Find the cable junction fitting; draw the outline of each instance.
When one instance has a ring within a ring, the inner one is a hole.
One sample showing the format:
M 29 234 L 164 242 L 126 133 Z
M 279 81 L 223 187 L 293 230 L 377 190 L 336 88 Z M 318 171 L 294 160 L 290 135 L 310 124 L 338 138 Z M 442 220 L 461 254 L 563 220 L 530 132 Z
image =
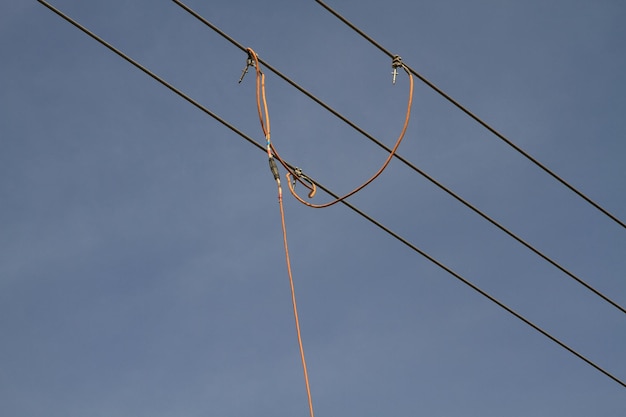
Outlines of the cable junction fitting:
M 392 60 L 392 69 L 393 67 L 392 76 L 393 76 L 392 80 L 392 84 L 394 84 L 395 86 L 397 74 L 398 73 L 397 68 L 403 66 L 402 59 L 399 55 L 394 55 L 393 59 Z
M 275 161 L 274 157 L 270 157 L 269 159 L 269 163 L 270 169 L 275 180 L 280 184 L 280 177 L 276 162 Z
M 248 57 L 247 59 L 245 68 L 242 71 L 242 73 L 238 82 L 240 84 L 243 80 L 248 71 L 249 67 L 255 67 L 255 62 L 250 52 L 248 52 Z
M 290 189 L 295 189 L 297 182 L 296 177 L 301 180 L 301 183 L 306 186 L 308 185 L 310 191 L 308 195 L 309 198 L 313 198 L 317 191 L 317 187 L 315 183 L 311 178 L 304 174 L 301 168 L 295 167 L 293 171 L 294 177 L 291 177 L 289 171 L 286 175 L 288 179 L 290 179 L 291 186 Z M 304 180 L 307 184 L 303 183 Z

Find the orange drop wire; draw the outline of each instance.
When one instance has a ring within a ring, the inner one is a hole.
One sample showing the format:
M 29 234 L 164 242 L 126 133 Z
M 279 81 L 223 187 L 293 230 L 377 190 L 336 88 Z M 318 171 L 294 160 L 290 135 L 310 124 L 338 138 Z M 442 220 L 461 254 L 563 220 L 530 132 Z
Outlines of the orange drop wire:
M 283 235 L 283 241 L 285 250 L 287 267 L 291 291 L 291 296 L 296 328 L 297 335 L 306 388 L 307 393 L 310 417 L 314 417 L 313 405 L 306 362 L 300 328 L 295 291 L 294 283 L 291 268 L 287 237 L 282 195 L 282 190 L 279 185 L 279 202 Z
M 284 209 L 282 188 L 280 182 L 277 178 L 278 198 L 280 210 L 284 249 L 291 292 L 291 296 L 297 336 L 305 383 L 309 407 L 310 417 L 314 417 L 312 398 L 302 339 L 296 300 L 294 283 L 289 253 Z M 274 153 L 277 158 L 286 169 L 291 173 L 291 170 L 284 161 L 280 158 L 271 144 L 270 133 L 270 120 L 266 98 L 265 89 L 265 82 L 264 75 L 260 68 L 258 57 L 252 48 L 247 48 L 247 51 L 254 61 L 256 72 L 256 94 L 257 108 L 260 122 L 266 141 L 268 157 L 272 158 Z M 263 104 L 263 111 L 261 105 L 261 100 Z
M 315 208 L 321 208 L 328 207 L 341 201 L 356 193 L 374 181 L 387 167 L 403 139 L 409 123 L 413 96 L 414 84 L 412 75 L 405 66 L 401 66 L 409 76 L 410 86 L 409 95 L 405 120 L 402 130 L 392 150 L 379 170 L 365 182 L 344 196 L 325 204 L 318 205 L 306 202 L 295 192 L 291 180 L 292 176 L 310 190 L 309 198 L 313 197 L 316 191 L 315 183 L 308 178 L 304 181 L 285 163 L 276 151 L 271 142 L 270 131 L 270 120 L 266 97 L 265 84 L 265 76 L 261 70 L 258 57 L 254 50 L 247 48 L 247 52 L 254 62 L 256 73 L 256 98 L 258 115 L 262 130 L 266 139 L 267 154 L 270 159 L 275 156 L 287 171 L 287 180 L 290 191 L 295 198 L 303 204 Z M 280 211 L 286 262 L 290 285 L 293 310 L 299 347 L 309 406 L 310 417 L 314 417 L 311 392 L 300 328 L 293 277 L 290 260 L 283 203 L 282 187 L 279 178 L 276 178 Z

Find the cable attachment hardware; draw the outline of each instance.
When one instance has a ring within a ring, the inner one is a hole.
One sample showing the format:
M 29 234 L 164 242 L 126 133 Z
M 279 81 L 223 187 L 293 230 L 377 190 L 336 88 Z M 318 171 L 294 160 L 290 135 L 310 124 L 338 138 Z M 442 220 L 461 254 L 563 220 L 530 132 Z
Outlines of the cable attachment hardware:
M 269 163 L 270 169 L 275 180 L 280 183 L 280 177 L 279 173 L 274 157 L 270 157 L 269 159 Z
M 395 54 L 392 60 L 392 69 L 393 67 L 392 76 L 393 74 L 392 82 L 395 86 L 397 74 L 398 73 L 397 68 L 403 66 L 402 59 L 400 56 L 396 55 Z
M 291 179 L 292 186 L 295 188 L 297 182 L 296 177 L 300 178 L 304 175 L 302 169 L 298 167 L 296 167 L 295 166 L 294 171 L 295 176 L 292 178 Z
M 293 178 L 289 172 L 287 172 L 286 176 L 289 181 L 290 190 L 295 190 L 295 187 L 298 181 L 311 191 L 307 194 L 309 198 L 313 198 L 317 191 L 317 187 L 315 183 L 311 178 L 304 174 L 301 168 L 296 167 L 293 170 L 294 177 Z
M 250 52 L 248 52 L 248 57 L 247 59 L 245 68 L 242 71 L 241 77 L 240 78 L 238 82 L 240 84 L 243 80 L 248 71 L 249 67 L 255 67 L 255 62 Z

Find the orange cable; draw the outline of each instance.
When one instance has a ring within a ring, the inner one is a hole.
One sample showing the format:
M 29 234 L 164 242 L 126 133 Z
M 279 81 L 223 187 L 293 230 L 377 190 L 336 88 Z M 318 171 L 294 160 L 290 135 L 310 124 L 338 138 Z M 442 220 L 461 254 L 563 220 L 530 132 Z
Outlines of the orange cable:
M 309 407 L 310 417 L 314 417 L 314 413 L 307 368 L 301 335 L 296 299 L 294 283 L 292 275 L 289 252 L 286 230 L 285 219 L 282 197 L 282 190 L 279 185 L 279 202 L 283 235 L 283 240 L 285 251 L 287 268 L 289 277 L 293 310 L 299 347 L 305 382 Z
M 274 155 L 287 171 L 292 174 L 294 178 L 304 186 L 309 189 L 311 198 L 315 193 L 314 183 L 309 184 L 301 179 L 286 163 L 280 156 L 273 145 L 271 144 L 270 133 L 270 121 L 266 97 L 265 90 L 265 76 L 261 70 L 258 57 L 255 51 L 251 48 L 247 48 L 246 50 L 253 62 L 256 73 L 256 97 L 258 116 L 264 136 L 265 134 L 268 155 L 271 159 Z M 263 117 L 263 113 L 265 114 L 265 118 Z
M 257 55 L 251 48 L 247 48 L 248 55 L 253 61 L 256 71 L 256 94 L 257 108 L 261 127 L 265 136 L 268 156 L 270 160 L 270 167 L 277 183 L 279 204 L 284 247 L 287 268 L 290 285 L 293 310 L 297 336 L 305 383 L 309 407 L 310 417 L 314 417 L 312 398 L 301 333 L 295 293 L 295 289 L 291 266 L 286 229 L 285 215 L 284 211 L 283 202 L 282 188 L 280 180 L 274 160 L 274 155 L 289 172 L 293 172 L 284 161 L 278 155 L 271 143 L 270 130 L 270 120 L 266 98 L 264 73 L 262 73 Z M 312 190 L 310 186 L 300 180 L 299 181 Z
M 413 96 L 414 84 L 412 75 L 406 67 L 402 64 L 401 66 L 409 76 L 410 85 L 406 116 L 402 130 L 395 144 L 387 158 L 379 170 L 375 174 L 362 184 L 353 190 L 343 196 L 324 204 L 313 204 L 306 201 L 299 196 L 295 191 L 291 181 L 291 175 L 297 175 L 290 171 L 286 175 L 288 181 L 288 185 L 291 193 L 297 200 L 303 204 L 313 208 L 323 208 L 331 206 L 351 196 L 364 188 L 377 178 L 386 168 L 392 159 L 396 152 L 405 135 L 410 119 Z M 315 193 L 315 184 L 311 182 L 313 189 L 309 195 L 311 199 Z
M 395 154 L 406 133 L 410 118 L 414 86 L 412 74 L 402 63 L 394 67 L 400 66 L 407 72 L 410 82 L 410 88 L 406 115 L 402 130 L 392 150 L 379 170 L 365 182 L 347 194 L 328 203 L 318 205 L 306 202 L 295 192 L 292 177 L 310 190 L 309 199 L 316 194 L 316 185 L 310 178 L 297 170 L 293 170 L 279 155 L 271 142 L 270 129 L 270 121 L 265 88 L 265 76 L 261 70 L 258 56 L 252 48 L 246 48 L 248 54 L 256 73 L 256 99 L 258 115 L 262 130 L 265 136 L 267 152 L 270 162 L 270 166 L 278 187 L 278 197 L 287 269 L 290 285 L 293 311 L 299 348 L 308 400 L 310 417 L 314 417 L 312 398 L 299 321 L 294 284 L 289 253 L 281 182 L 274 159 L 278 159 L 287 171 L 286 177 L 290 191 L 297 200 L 310 207 L 317 208 L 328 207 L 341 201 L 356 193 L 374 181 L 386 168 Z

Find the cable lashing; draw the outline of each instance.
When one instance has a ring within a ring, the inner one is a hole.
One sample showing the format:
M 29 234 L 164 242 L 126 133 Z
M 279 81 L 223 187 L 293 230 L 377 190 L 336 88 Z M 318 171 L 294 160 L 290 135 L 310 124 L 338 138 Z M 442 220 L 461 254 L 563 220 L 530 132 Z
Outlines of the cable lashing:
M 376 179 L 386 168 L 394 156 L 405 135 L 410 119 L 414 87 L 412 74 L 404 64 L 399 56 L 394 56 L 392 61 L 393 75 L 392 84 L 396 84 L 397 69 L 402 68 L 408 75 L 410 84 L 407 108 L 404 124 L 394 146 L 384 163 L 375 174 L 362 184 L 343 196 L 324 204 L 312 204 L 301 198 L 295 191 L 295 183 L 299 182 L 309 189 L 308 198 L 314 198 L 317 188 L 314 182 L 299 168 L 292 169 L 279 155 L 271 141 L 270 121 L 265 88 L 265 76 L 262 72 L 257 54 L 252 48 L 245 48 L 248 55 L 245 67 L 242 72 L 239 82 L 240 84 L 247 73 L 250 66 L 255 67 L 256 101 L 259 120 L 266 142 L 266 148 L 271 172 L 277 184 L 281 223 L 286 262 L 290 285 L 293 311 L 308 401 L 310 417 L 314 417 L 313 405 L 299 321 L 293 277 L 289 253 L 281 183 L 280 176 L 275 160 L 276 158 L 286 170 L 286 177 L 290 192 L 300 203 L 313 208 L 325 208 L 340 202 L 360 191 Z

